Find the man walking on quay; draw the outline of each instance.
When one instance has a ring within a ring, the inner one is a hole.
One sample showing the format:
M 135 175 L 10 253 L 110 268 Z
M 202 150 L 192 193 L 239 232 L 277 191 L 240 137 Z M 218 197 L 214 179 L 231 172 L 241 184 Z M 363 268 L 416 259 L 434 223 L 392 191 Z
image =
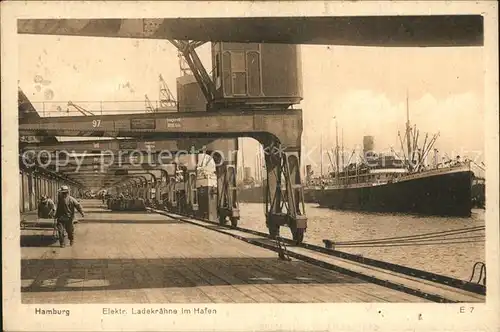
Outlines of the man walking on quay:
M 70 240 L 70 245 L 73 245 L 74 241 L 74 227 L 73 222 L 75 214 L 75 208 L 84 218 L 84 213 L 80 204 L 76 199 L 69 195 L 69 188 L 66 186 L 62 186 L 59 191 L 60 195 L 59 196 L 55 217 L 57 221 L 57 227 L 59 236 L 60 246 L 65 247 L 64 229 L 68 235 L 68 239 Z

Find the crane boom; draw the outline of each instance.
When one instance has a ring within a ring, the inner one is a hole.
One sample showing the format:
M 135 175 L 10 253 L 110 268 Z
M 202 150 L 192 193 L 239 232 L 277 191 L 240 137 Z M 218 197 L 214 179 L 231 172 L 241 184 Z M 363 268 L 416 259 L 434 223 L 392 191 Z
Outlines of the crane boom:
M 155 112 L 157 111 L 153 106 L 149 98 L 146 93 L 145 98 L 145 106 L 146 112 Z
M 204 67 L 195 50 L 198 47 L 204 44 L 206 42 L 194 41 L 187 41 L 169 40 L 179 51 L 183 56 L 193 75 L 196 79 L 208 103 L 214 100 L 215 96 L 215 86 L 212 80 Z

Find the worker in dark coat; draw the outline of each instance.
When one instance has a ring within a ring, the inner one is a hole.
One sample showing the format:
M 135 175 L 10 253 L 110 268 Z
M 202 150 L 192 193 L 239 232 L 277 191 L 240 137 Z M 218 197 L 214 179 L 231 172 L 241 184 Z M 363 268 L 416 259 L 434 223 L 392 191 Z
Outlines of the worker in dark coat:
M 50 219 L 54 218 L 55 210 L 55 205 L 54 203 L 51 199 L 44 195 L 45 196 L 42 196 L 38 206 L 38 218 L 49 219 Z
M 59 239 L 61 247 L 65 247 L 64 229 L 68 235 L 68 239 L 70 240 L 70 245 L 73 245 L 74 241 L 74 227 L 73 222 L 75 214 L 75 208 L 84 218 L 84 213 L 82 208 L 80 204 L 76 199 L 69 195 L 69 188 L 66 186 L 62 186 L 59 191 L 60 195 L 59 196 L 55 217 L 57 221 L 57 227 L 59 235 Z

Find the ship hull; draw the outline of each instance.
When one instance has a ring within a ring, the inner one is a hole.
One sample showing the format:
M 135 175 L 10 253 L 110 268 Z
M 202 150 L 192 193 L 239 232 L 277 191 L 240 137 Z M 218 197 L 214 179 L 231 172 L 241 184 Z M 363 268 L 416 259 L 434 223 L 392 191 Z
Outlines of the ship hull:
M 264 188 L 260 187 L 253 187 L 251 188 L 240 189 L 238 192 L 238 198 L 239 202 L 250 203 L 264 203 Z M 317 195 L 322 191 L 319 189 L 313 188 L 309 188 L 305 187 L 304 190 L 304 203 L 317 203 L 318 201 Z
M 344 210 L 354 210 L 374 212 L 388 212 L 448 216 L 456 216 L 467 217 L 471 215 L 471 188 L 473 172 L 468 171 L 460 171 L 417 178 L 410 180 L 378 185 L 353 188 L 326 188 L 317 194 L 320 207 Z
M 317 203 L 318 201 L 318 193 L 321 194 L 321 189 L 311 188 L 306 188 L 308 187 L 304 188 L 304 202 L 307 203 Z
M 238 200 L 239 202 L 248 203 L 263 203 L 264 201 L 264 188 L 260 187 L 252 187 L 248 188 L 243 188 L 238 190 Z

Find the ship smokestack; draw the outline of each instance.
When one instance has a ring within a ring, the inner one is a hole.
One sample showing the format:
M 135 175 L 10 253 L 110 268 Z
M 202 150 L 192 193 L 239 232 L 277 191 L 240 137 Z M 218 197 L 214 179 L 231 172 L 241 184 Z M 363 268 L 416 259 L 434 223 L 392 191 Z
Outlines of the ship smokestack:
M 363 139 L 363 154 L 366 156 L 368 152 L 374 153 L 374 137 L 372 136 L 364 136 Z

